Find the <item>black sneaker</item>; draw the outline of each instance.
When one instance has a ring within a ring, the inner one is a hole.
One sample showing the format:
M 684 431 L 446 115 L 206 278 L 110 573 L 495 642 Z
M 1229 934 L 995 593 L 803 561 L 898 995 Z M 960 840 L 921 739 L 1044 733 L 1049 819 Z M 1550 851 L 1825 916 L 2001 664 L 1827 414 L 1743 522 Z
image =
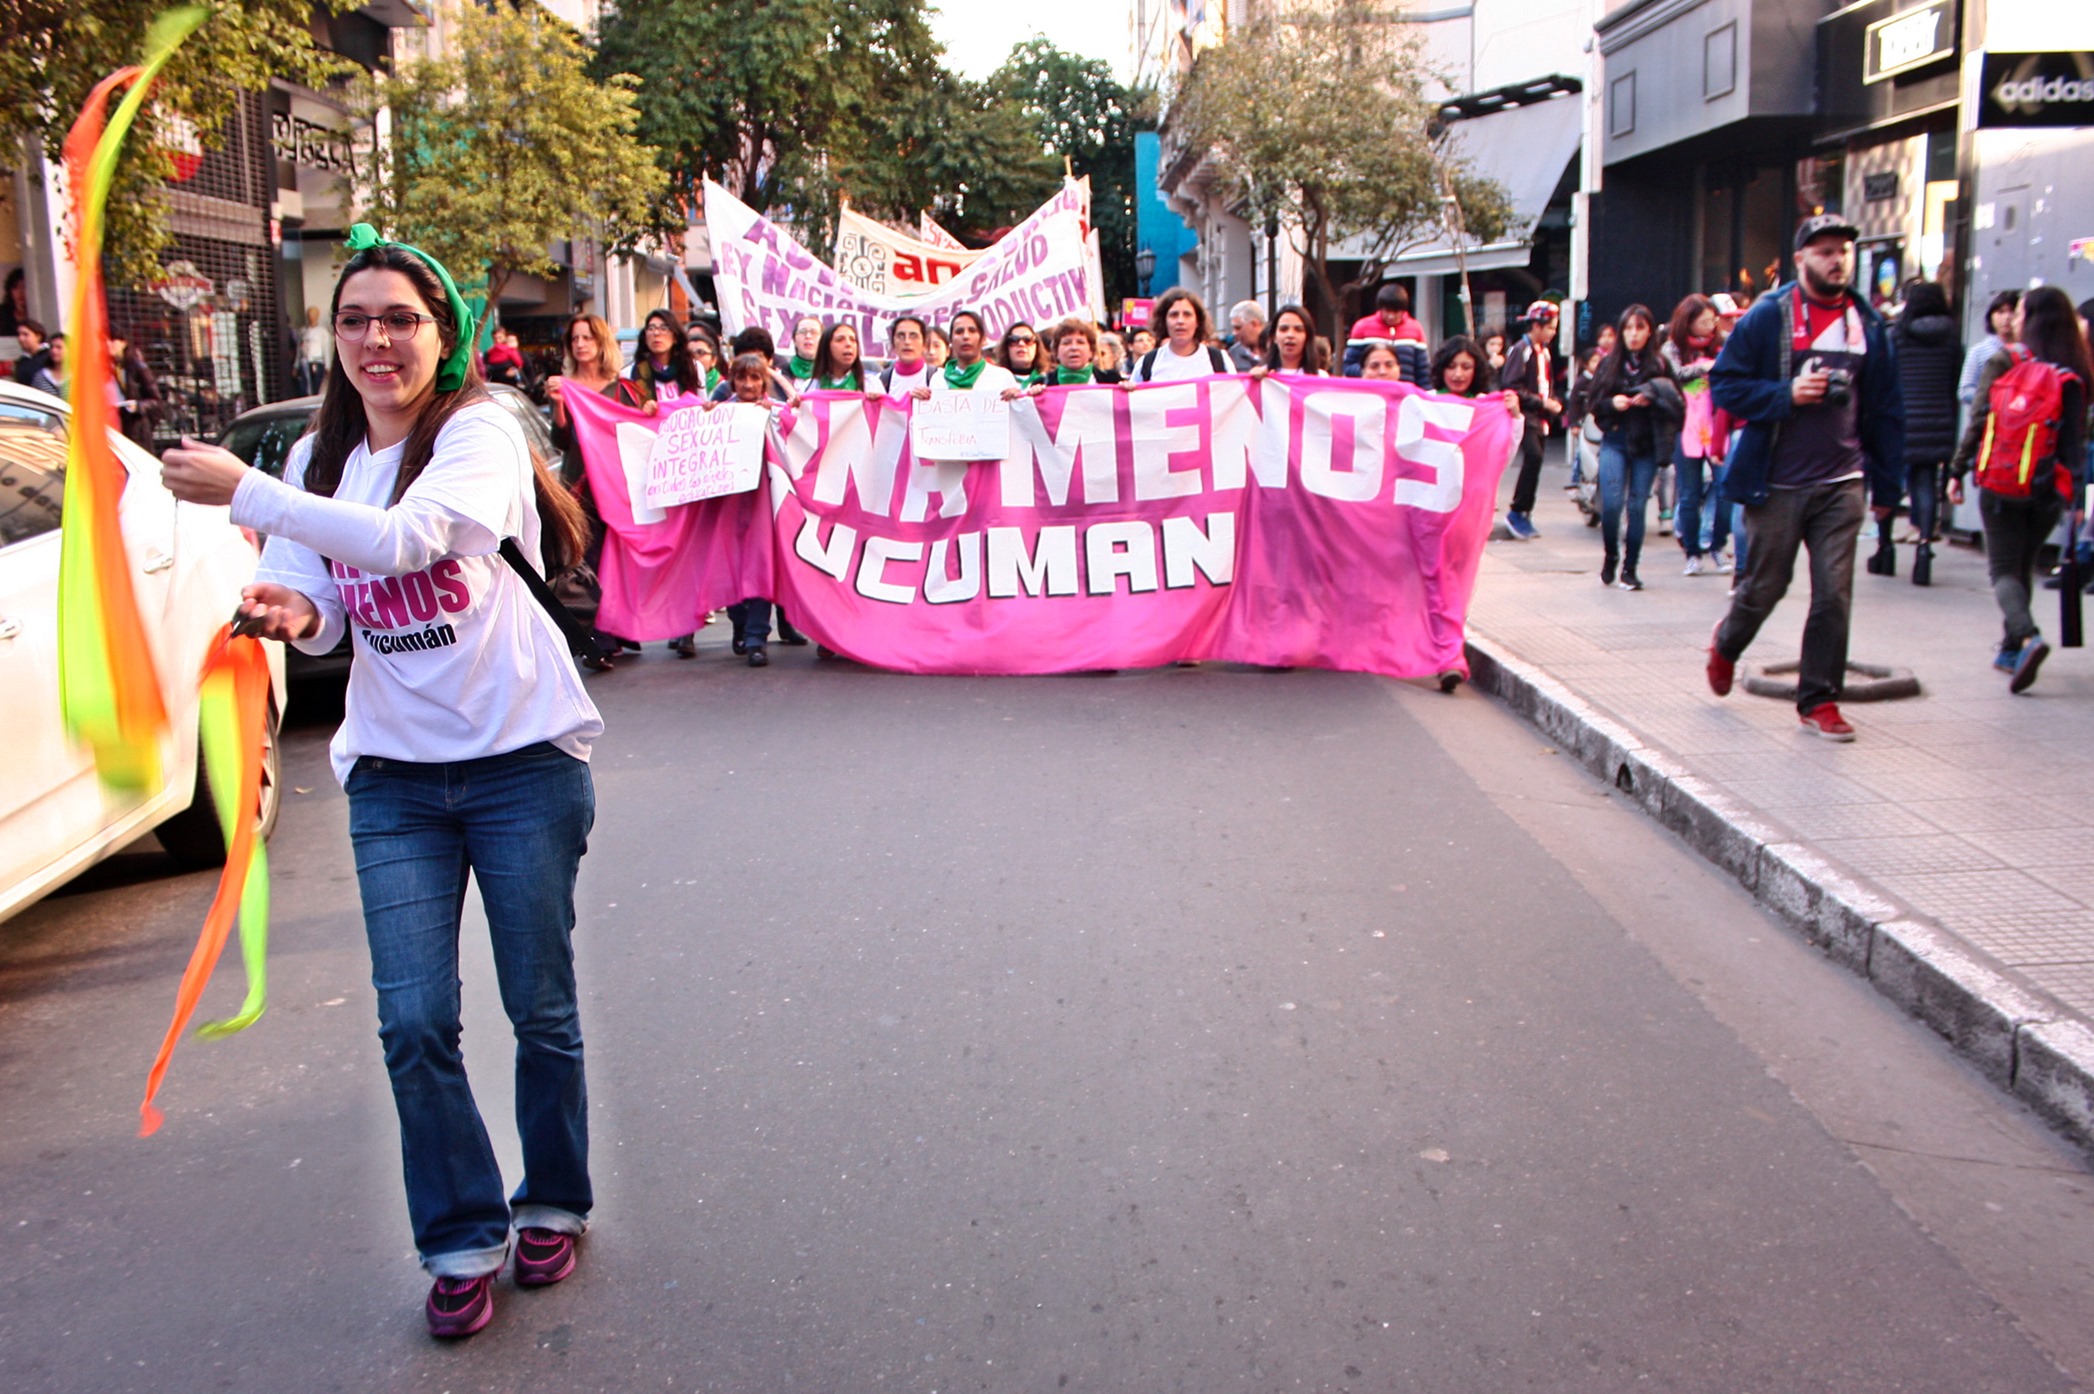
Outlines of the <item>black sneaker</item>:
M 1642 591 L 1645 587 L 1634 571 L 1624 571 L 1616 584 L 1618 588 L 1627 591 Z
M 518 1231 L 513 1278 L 519 1287 L 541 1287 L 559 1282 L 572 1272 L 576 1264 L 577 1247 L 574 1236 L 538 1227 L 527 1227 Z
M 1616 559 L 1610 556 L 1604 560 L 1600 573 L 1600 581 L 1603 587 L 1612 587 L 1616 579 L 1618 563 Z
M 430 1289 L 424 1308 L 430 1335 L 440 1339 L 456 1339 L 471 1336 L 485 1327 L 492 1317 L 492 1286 L 495 1275 L 491 1273 L 468 1279 L 438 1278 Z
M 760 668 L 768 665 L 768 658 L 764 647 L 753 647 L 748 650 L 746 658 L 748 666 L 755 668 Z

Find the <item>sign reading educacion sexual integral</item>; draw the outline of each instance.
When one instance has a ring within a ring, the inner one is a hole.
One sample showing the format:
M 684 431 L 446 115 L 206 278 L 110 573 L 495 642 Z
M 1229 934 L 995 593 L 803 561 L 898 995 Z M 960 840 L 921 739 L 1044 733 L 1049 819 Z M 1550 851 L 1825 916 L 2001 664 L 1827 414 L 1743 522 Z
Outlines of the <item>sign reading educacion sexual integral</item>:
M 1502 471 L 1517 440 L 1516 422 L 1493 397 L 1464 401 L 1401 384 L 1273 375 L 1118 388 L 1056 388 L 1012 404 L 1009 448 L 1000 460 L 919 460 L 910 448 L 911 400 L 816 392 L 782 413 L 768 444 L 765 480 L 759 491 L 672 508 L 659 524 L 634 523 L 617 437 L 644 417 L 593 395 L 575 407 L 590 485 L 608 528 L 601 627 L 630 639 L 670 638 L 697 628 L 711 608 L 763 594 L 784 604 L 796 625 L 840 653 L 888 669 L 928 673 L 1043 673 L 1143 667 L 1206 659 L 1422 676 L 1466 669 L 1462 632 Z
M 852 324 L 870 356 L 888 356 L 891 321 L 904 312 L 941 326 L 960 308 L 980 314 L 992 341 L 1014 322 L 1043 325 L 1070 314 L 1090 312 L 1095 266 L 1088 244 L 1089 193 L 1087 179 L 1066 181 L 1060 192 L 956 275 L 924 295 L 901 298 L 862 291 L 810 253 L 783 229 L 709 180 L 704 187 L 706 220 L 715 262 L 714 281 L 724 327 L 731 335 L 754 323 L 768 329 L 778 343 L 788 342 L 795 320 L 807 314 Z

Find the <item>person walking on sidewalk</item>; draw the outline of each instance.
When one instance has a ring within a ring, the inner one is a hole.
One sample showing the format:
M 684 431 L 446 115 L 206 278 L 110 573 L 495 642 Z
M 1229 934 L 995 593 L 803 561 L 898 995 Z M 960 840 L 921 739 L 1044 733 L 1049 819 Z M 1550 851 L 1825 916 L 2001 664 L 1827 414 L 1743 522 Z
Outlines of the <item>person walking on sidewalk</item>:
M 2067 506 L 2078 508 L 2084 481 L 2081 472 L 2093 363 L 2075 309 L 2062 289 L 2047 286 L 2029 290 L 2016 308 L 2014 339 L 1988 362 L 1981 374 L 1971 420 L 1950 469 L 1950 498 L 1960 503 L 1963 477 L 1975 464 L 1990 579 L 2005 631 L 1993 665 L 2010 675 L 2009 691 L 2019 693 L 2031 686 L 2049 650 L 2029 611 L 2035 559 Z
M 523 1288 L 550 1285 L 571 1274 L 592 1207 L 584 1054 L 573 952 L 576 876 L 595 814 L 588 755 L 604 727 L 552 619 L 535 601 L 520 572 L 572 565 L 587 538 L 580 506 L 534 457 L 520 425 L 484 389 L 472 351 L 474 320 L 449 273 L 431 257 L 355 224 L 329 314 L 337 346 L 319 409 L 279 482 L 221 449 L 186 440 L 163 458 L 163 480 L 181 501 L 229 508 L 235 522 L 269 535 L 260 565 L 239 606 L 264 636 L 322 655 L 349 632 L 360 639 L 331 763 L 345 790 L 383 1051 L 398 1115 L 409 1216 L 422 1265 L 434 1280 L 424 1307 L 431 1335 L 457 1339 L 481 1330 L 492 1315 L 494 1278 L 515 1252 L 514 1281 Z M 524 1177 L 509 1196 L 461 1056 L 460 930 L 469 881 L 480 890 L 502 1002 L 515 1031 L 514 1100 Z M 381 586 L 421 599 L 434 624 L 373 602 Z
M 1509 346 L 1495 386 L 1518 393 L 1525 429 L 1520 448 L 1520 466 L 1506 519 L 1507 532 L 1517 540 L 1532 540 L 1540 535 L 1530 518 L 1536 499 L 1545 443 L 1553 422 L 1561 419 L 1563 408 L 1553 391 L 1553 364 L 1550 346 L 1558 328 L 1558 308 L 1549 301 L 1538 301 L 1529 307 L 1525 322 L 1527 333 Z
M 1680 386 L 1685 406 L 1683 422 L 1669 460 L 1674 467 L 1678 493 L 1674 519 L 1676 536 L 1686 557 L 1683 575 L 1696 576 L 1708 569 L 1723 572 L 1727 526 L 1716 483 L 1722 453 L 1706 376 L 1722 344 L 1717 310 L 1708 296 L 1690 293 L 1675 308 L 1662 349 L 1668 367 Z M 1703 546 L 1703 505 L 1706 498 L 1711 526 L 1706 555 Z
M 1598 365 L 1589 388 L 1592 415 L 1602 432 L 1598 467 L 1605 555 L 1600 575 L 1601 584 L 1629 591 L 1643 590 L 1638 571 L 1646 525 L 1646 507 L 1659 460 L 1669 453 L 1683 413 L 1683 402 L 1667 361 L 1656 343 L 1653 312 L 1639 303 L 1624 310 L 1617 322 L 1617 346 Z M 1622 515 L 1628 509 L 1626 548 L 1623 552 Z
M 1933 544 L 1938 538 L 1940 499 L 1948 460 L 1955 452 L 1959 407 L 1957 382 L 1963 354 L 1944 289 L 1937 283 L 1916 279 L 1906 285 L 1903 309 L 1892 331 L 1906 422 L 1905 443 L 1910 518 L 1918 540 L 1910 578 L 1915 585 L 1930 585 Z M 1868 564 L 1871 574 L 1896 575 L 1891 519 L 1882 520 L 1877 551 Z
M 1904 413 L 1893 350 L 1882 316 L 1851 290 L 1857 229 L 1837 215 L 1818 214 L 1800 222 L 1792 246 L 1797 279 L 1758 299 L 1738 324 L 1710 371 L 1715 405 L 1745 423 L 1730 454 L 1726 489 L 1742 504 L 1750 550 L 1727 613 L 1715 628 L 1707 659 L 1707 680 L 1718 697 L 1730 691 L 1736 664 L 1792 581 L 1799 546 L 1810 551 L 1811 603 L 1802 638 L 1797 707 L 1803 729 L 1834 741 L 1852 741 L 1855 731 L 1839 712 L 1848 652 L 1855 545 L 1872 496 L 1879 518 L 1894 508 L 1904 488 Z

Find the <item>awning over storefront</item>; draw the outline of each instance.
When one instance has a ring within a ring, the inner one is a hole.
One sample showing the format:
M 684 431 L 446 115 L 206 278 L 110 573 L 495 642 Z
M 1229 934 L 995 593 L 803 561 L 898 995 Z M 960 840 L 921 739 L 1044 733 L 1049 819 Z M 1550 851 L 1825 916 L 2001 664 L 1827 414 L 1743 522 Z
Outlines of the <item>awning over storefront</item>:
M 1470 271 L 1525 266 L 1529 260 L 1532 233 L 1580 146 L 1581 114 L 1575 93 L 1460 120 L 1450 129 L 1454 143 L 1475 174 L 1497 180 L 1508 192 L 1513 212 L 1504 239 L 1487 244 L 1472 244 L 1466 251 Z M 1388 272 L 1397 275 L 1447 275 L 1459 269 L 1451 246 L 1444 240 L 1396 256 Z

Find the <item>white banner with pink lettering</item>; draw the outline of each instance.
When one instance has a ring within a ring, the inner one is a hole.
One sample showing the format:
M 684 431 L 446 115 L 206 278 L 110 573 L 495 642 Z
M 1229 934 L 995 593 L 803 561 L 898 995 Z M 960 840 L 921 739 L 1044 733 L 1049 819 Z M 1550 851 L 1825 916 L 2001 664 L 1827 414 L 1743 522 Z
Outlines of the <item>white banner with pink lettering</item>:
M 911 450 L 911 401 L 817 392 L 780 411 L 767 440 L 765 480 L 756 491 L 669 507 L 656 522 L 637 522 L 627 489 L 652 431 L 701 406 L 683 406 L 651 419 L 592 394 L 572 394 L 589 486 L 607 527 L 600 628 L 631 640 L 666 639 L 696 630 L 711 609 L 761 595 L 780 601 L 796 626 L 840 653 L 878 667 L 910 672 L 1027 674 L 1148 667 L 1195 659 L 1423 676 L 1466 669 L 1462 634 L 1501 474 L 1518 439 L 1518 422 L 1492 397 L 1467 400 L 1422 392 L 1406 384 L 1274 375 L 1119 388 L 1056 388 L 1011 405 L 1008 449 L 1000 460 L 921 460 Z
M 892 319 L 906 312 L 941 327 L 961 308 L 980 314 L 992 343 L 1013 323 L 1026 322 L 1041 327 L 1070 314 L 1090 314 L 1097 268 L 1090 244 L 1088 179 L 1065 181 L 1061 191 L 989 248 L 921 295 L 887 296 L 860 289 L 809 252 L 784 229 L 709 180 L 704 185 L 705 216 L 714 260 L 714 284 L 723 324 L 730 335 L 754 323 L 768 329 L 778 344 L 789 343 L 794 322 L 804 314 L 853 324 L 869 357 L 889 357 Z

